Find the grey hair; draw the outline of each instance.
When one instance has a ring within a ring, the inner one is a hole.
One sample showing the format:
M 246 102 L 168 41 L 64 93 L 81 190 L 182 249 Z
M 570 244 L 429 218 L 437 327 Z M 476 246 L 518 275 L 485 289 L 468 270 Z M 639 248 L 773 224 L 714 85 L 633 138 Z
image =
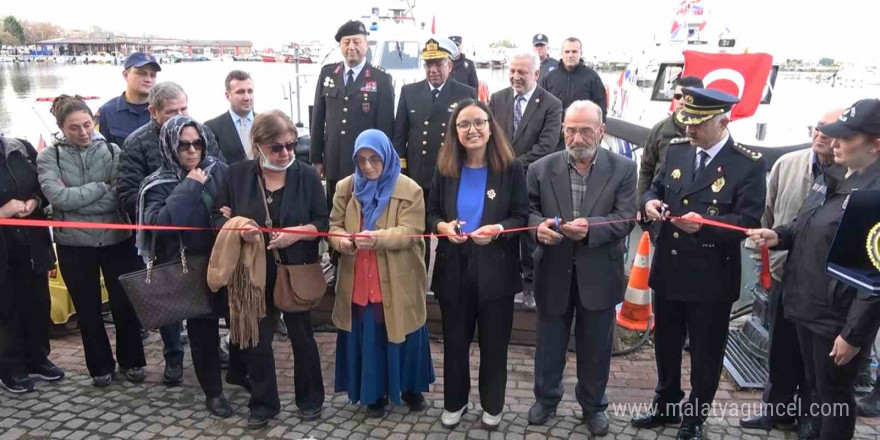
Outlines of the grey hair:
M 567 119 L 571 114 L 575 112 L 586 111 L 594 111 L 596 114 L 599 122 L 601 123 L 603 118 L 603 112 L 600 106 L 591 101 L 587 100 L 579 100 L 573 102 L 567 109 L 565 113 L 564 119 Z
M 722 120 L 726 119 L 729 121 L 731 118 L 731 111 L 727 111 L 727 112 L 717 115 L 712 118 L 714 121 L 719 122 Z
M 514 54 L 511 58 L 511 60 L 518 58 L 526 58 L 530 61 L 531 67 L 532 72 L 539 70 L 540 66 L 537 55 L 533 52 L 529 51 L 521 51 L 523 52 L 518 52 Z
M 149 106 L 158 110 L 162 110 L 166 100 L 174 99 L 181 96 L 188 97 L 182 87 L 176 83 L 170 81 L 166 81 L 155 84 L 150 90 L 148 100 Z

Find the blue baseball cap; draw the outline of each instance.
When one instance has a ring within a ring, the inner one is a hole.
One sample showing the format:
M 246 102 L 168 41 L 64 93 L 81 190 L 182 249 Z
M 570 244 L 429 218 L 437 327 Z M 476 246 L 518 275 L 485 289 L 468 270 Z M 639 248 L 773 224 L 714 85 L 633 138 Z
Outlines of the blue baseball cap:
M 161 67 L 156 58 L 152 55 L 141 52 L 135 52 L 127 57 L 124 63 L 124 69 L 126 70 L 132 67 L 142 67 L 148 65 L 154 65 L 157 71 L 161 71 Z

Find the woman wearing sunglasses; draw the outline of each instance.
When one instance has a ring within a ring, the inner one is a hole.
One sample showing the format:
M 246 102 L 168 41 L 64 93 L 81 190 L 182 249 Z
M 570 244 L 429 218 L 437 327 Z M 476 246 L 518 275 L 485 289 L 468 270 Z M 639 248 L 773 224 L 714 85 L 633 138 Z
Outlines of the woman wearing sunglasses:
M 226 165 L 216 158 L 206 154 L 206 135 L 204 126 L 185 115 L 177 115 L 166 122 L 161 129 L 159 138 L 162 160 L 160 168 L 145 179 L 139 192 L 137 210 L 139 224 L 198 227 L 211 227 L 211 211 L 226 170 Z M 226 418 L 234 414 L 222 391 L 221 372 L 218 348 L 219 342 L 219 316 L 228 315 L 225 294 L 213 295 L 214 311 L 213 315 L 186 320 L 195 373 L 206 397 L 206 408 L 217 417 Z M 179 257 L 182 242 L 187 256 L 210 255 L 214 242 L 214 233 L 210 231 L 159 232 L 139 231 L 137 240 L 140 255 L 153 260 L 155 265 L 171 261 Z M 151 234 L 156 234 L 154 248 Z
M 295 159 L 294 151 L 298 141 L 297 130 L 288 117 L 278 109 L 257 115 L 250 132 L 254 159 L 238 162 L 230 166 L 215 203 L 214 226 L 219 228 L 231 217 L 242 217 L 253 220 L 249 230 L 241 232 L 242 240 L 252 243 L 257 240 L 261 232 L 255 228 L 267 226 L 266 212 L 268 207 L 272 227 L 305 233 L 326 232 L 328 228 L 328 211 L 325 193 L 317 173 L 313 168 Z M 319 261 L 318 240 L 317 236 L 292 233 L 274 233 L 263 236 L 267 244 L 266 257 L 266 297 L 267 317 L 261 319 L 259 325 L 259 341 L 256 347 L 243 349 L 242 353 L 247 367 L 247 376 L 243 378 L 226 378 L 251 389 L 249 427 L 255 429 L 265 426 L 280 410 L 272 344 L 273 336 L 272 320 L 274 305 L 273 296 L 277 269 L 273 251 L 277 249 L 283 265 L 304 265 Z M 320 417 L 325 396 L 318 348 L 312 332 L 309 311 L 292 313 L 284 311 L 284 318 L 293 347 L 295 400 L 299 410 L 298 417 L 304 420 L 314 420 Z
M 426 320 L 426 272 L 424 262 L 424 240 L 417 237 L 399 237 L 424 233 L 425 211 L 422 189 L 416 182 L 401 174 L 400 160 L 389 139 L 382 131 L 371 129 L 363 132 L 356 138 L 354 156 L 355 174 L 342 180 L 337 184 L 331 217 L 331 232 L 345 235 L 357 233 L 357 237 L 331 237 L 331 246 L 341 252 L 333 318 L 334 325 L 340 330 L 337 335 L 335 391 L 347 391 L 350 402 L 367 405 L 367 418 L 383 417 L 389 399 L 398 405 L 405 403 L 411 411 L 422 411 L 426 406 L 423 394 L 435 378 L 431 359 Z
M 482 424 L 487 429 L 495 429 L 501 424 L 507 374 L 507 351 L 512 329 L 514 296 L 521 288 L 518 234 L 501 232 L 525 226 L 528 218 L 528 199 L 524 172 L 509 146 L 502 129 L 495 123 L 489 109 L 480 101 L 468 99 L 459 102 L 450 119 L 449 129 L 439 153 L 437 169 L 428 201 L 428 225 L 433 231 L 448 237 L 439 239 L 432 285 L 440 304 L 442 316 L 444 351 L 444 409 L 440 420 L 445 427 L 454 428 L 468 409 L 470 389 L 470 345 L 477 326 L 480 346 L 479 392 L 482 409 Z

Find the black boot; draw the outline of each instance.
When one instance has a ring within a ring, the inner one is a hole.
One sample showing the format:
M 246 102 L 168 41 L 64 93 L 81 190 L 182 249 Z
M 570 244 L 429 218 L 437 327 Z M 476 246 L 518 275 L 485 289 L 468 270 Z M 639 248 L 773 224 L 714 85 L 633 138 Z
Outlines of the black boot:
M 880 416 L 880 371 L 878 371 L 877 378 L 871 393 L 858 401 L 857 405 L 858 409 L 858 416 L 867 417 L 871 418 Z

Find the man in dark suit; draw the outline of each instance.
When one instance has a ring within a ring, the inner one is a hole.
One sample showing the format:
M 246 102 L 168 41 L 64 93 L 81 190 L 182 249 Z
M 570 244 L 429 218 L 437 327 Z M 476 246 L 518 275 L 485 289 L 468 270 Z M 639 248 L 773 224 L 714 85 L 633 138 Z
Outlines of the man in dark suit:
M 562 380 L 572 320 L 576 316 L 577 377 L 576 397 L 583 410 L 588 429 L 595 437 L 607 434 L 609 427 L 605 411 L 608 405 L 605 391 L 609 375 L 616 304 L 623 300 L 625 240 L 634 227 L 634 221 L 619 221 L 634 218 L 637 207 L 635 193 L 637 178 L 635 162 L 599 147 L 605 128 L 602 122 L 602 110 L 594 103 L 585 100 L 573 102 L 567 111 L 563 128 L 566 150 L 554 153 L 539 160 L 529 167 L 527 177 L 530 208 L 529 226 L 538 226 L 536 233 L 538 248 L 535 254 L 535 292 L 537 303 L 535 374 L 535 403 L 528 412 L 529 424 L 544 424 L 554 413 L 564 391 Z
M 729 112 L 738 99 L 720 91 L 697 88 L 683 88 L 685 107 L 675 114 L 678 122 L 685 126 L 687 138 L 671 141 L 664 162 L 649 189 L 641 198 L 648 219 L 655 221 L 672 219 L 661 224 L 649 284 L 655 293 L 655 345 L 658 381 L 652 410 L 632 417 L 632 425 L 643 429 L 681 421 L 677 439 L 687 440 L 703 438 L 703 421 L 711 414 L 711 406 L 719 382 L 732 305 L 739 297 L 741 279 L 740 244 L 745 237 L 742 232 L 705 225 L 691 220 L 710 219 L 744 228 L 759 228 L 766 197 L 766 163 L 759 154 L 733 142 L 728 132 Z M 681 374 L 682 348 L 687 335 L 690 339 L 691 367 L 691 392 L 687 401 L 682 404 Z
M 421 56 L 425 62 L 426 80 L 402 86 L 395 124 L 393 142 L 401 161 L 405 174 L 417 182 L 423 190 L 426 200 L 429 195 L 432 181 L 437 163 L 437 155 L 445 140 L 450 116 L 461 99 L 478 97 L 475 89 L 455 81 L 450 78 L 452 56 L 457 52 L 456 46 L 448 38 L 428 39 Z M 426 269 L 430 266 L 430 244 L 426 238 Z
M 535 161 L 555 151 L 559 139 L 562 120 L 562 102 L 542 88 L 538 87 L 539 69 L 537 57 L 530 53 L 514 55 L 510 63 L 509 77 L 511 86 L 492 95 L 489 104 L 490 109 L 509 140 L 511 147 L 518 159 L 526 168 Z M 534 265 L 531 255 L 536 247 L 533 234 L 520 234 L 523 287 L 523 303 L 530 307 L 534 307 L 535 303 L 533 292 L 533 271 Z
M 229 164 L 242 160 L 253 158 L 250 143 L 250 131 L 255 115 L 253 109 L 253 82 L 248 73 L 240 70 L 233 70 L 227 76 L 225 80 L 226 97 L 230 104 L 230 109 L 205 123 L 217 137 L 221 151 Z
M 327 200 L 331 209 L 337 181 L 354 173 L 353 155 L 355 138 L 363 131 L 370 128 L 379 129 L 393 139 L 394 119 L 394 90 L 391 76 L 382 69 L 367 62 L 366 55 L 368 49 L 366 28 L 361 21 L 349 21 L 340 27 L 335 37 L 345 58 L 344 62 L 324 66 L 319 74 L 312 117 L 310 160 L 322 178 L 326 178 Z

